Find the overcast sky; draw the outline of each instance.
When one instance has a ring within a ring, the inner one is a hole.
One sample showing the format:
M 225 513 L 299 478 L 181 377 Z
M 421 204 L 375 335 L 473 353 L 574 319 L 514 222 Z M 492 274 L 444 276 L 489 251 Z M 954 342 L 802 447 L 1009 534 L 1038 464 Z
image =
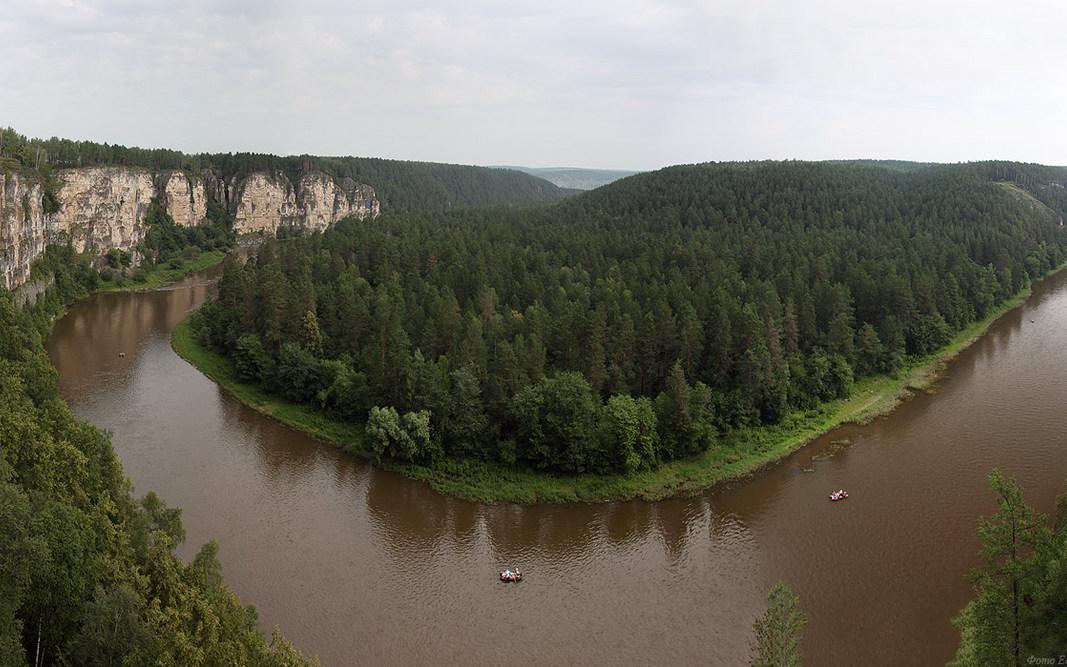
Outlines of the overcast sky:
M 759 158 L 889 158 L 941 161 L 1001 158 L 1067 164 L 1067 14 L 1063 0 L 942 2 L 938 0 L 729 0 L 704 2 L 505 0 L 376 1 L 222 0 L 155 3 L 144 0 L 112 0 L 103 2 L 0 0 L 0 123 L 34 136 L 58 136 L 191 151 L 241 151 L 360 155 L 480 164 L 564 165 L 648 169 L 676 163 Z

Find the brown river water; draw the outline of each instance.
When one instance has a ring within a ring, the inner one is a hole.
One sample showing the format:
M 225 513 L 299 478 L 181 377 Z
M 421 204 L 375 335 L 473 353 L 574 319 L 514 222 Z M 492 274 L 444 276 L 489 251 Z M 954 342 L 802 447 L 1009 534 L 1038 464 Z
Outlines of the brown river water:
M 1019 478 L 1032 505 L 1049 512 L 1067 477 L 1065 418 L 1067 384 L 1067 272 L 1038 285 L 1028 303 L 1007 315 L 950 366 L 934 394 L 920 394 L 872 425 L 842 427 L 753 477 L 686 499 L 565 506 L 484 506 L 441 496 L 427 487 L 357 461 L 244 407 L 172 352 L 168 334 L 210 291 L 217 268 L 161 291 L 96 295 L 76 305 L 56 325 L 48 345 L 64 394 L 77 415 L 106 429 L 139 495 L 153 489 L 169 504 L 182 507 L 188 540 L 179 553 L 190 558 L 204 541 L 217 539 L 226 579 L 245 603 L 257 606 L 264 631 L 276 625 L 305 652 L 318 654 L 325 664 L 745 664 L 754 620 L 772 584 L 783 579 L 797 592 L 810 621 L 804 639 L 805 662 L 812 665 L 941 665 L 953 655 L 958 637 L 949 620 L 970 596 L 964 573 L 977 563 L 976 520 L 994 508 L 984 477 L 994 465 Z M 506 565 L 522 567 L 526 581 L 514 586 L 497 582 L 497 570 Z M 829 503 L 826 494 L 840 487 L 851 492 L 845 503 Z

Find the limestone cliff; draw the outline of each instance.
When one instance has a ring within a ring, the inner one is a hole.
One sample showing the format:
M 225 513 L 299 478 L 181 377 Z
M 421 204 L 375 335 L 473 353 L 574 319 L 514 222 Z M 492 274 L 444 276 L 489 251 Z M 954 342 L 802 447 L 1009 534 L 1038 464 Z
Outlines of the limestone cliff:
M 230 204 L 235 216 L 235 229 L 240 233 L 273 232 L 283 225 L 293 225 L 320 231 L 346 217 L 361 219 L 378 216 L 380 205 L 372 188 L 344 178 L 340 183 L 320 172 L 304 173 L 295 186 L 284 174 L 256 172 L 233 184 L 227 190 L 234 199 Z
M 200 225 L 206 218 L 209 198 L 228 208 L 234 216 L 237 233 L 274 232 L 283 224 L 320 231 L 346 217 L 362 219 L 379 215 L 380 205 L 371 187 L 345 179 L 338 182 L 322 172 L 303 173 L 295 185 L 285 174 L 257 172 L 226 183 L 210 172 L 195 177 L 180 171 L 153 172 L 147 169 L 127 167 L 89 167 L 56 170 L 58 211 L 51 215 L 44 213 L 42 185 L 35 176 L 0 169 L 0 285 L 11 290 L 28 280 L 31 265 L 50 243 L 70 243 L 77 251 L 102 254 L 113 248 L 132 251 L 142 242 L 148 229 L 144 219 L 151 201 L 156 197 L 179 226 Z
M 103 253 L 112 248 L 131 251 L 143 240 L 146 229 L 144 218 L 155 192 L 152 174 L 148 170 L 119 167 L 91 167 L 93 168 L 59 170 L 58 174 L 61 184 L 57 194 L 60 205 L 53 230 L 53 241 L 69 241 L 78 252 Z
M 320 231 L 340 220 L 349 217 L 363 219 L 376 217 L 380 211 L 380 205 L 371 186 L 356 183 L 349 179 L 344 179 L 339 183 L 322 173 L 317 172 L 305 174 L 301 179 L 298 186 L 298 195 L 303 204 L 303 223 L 307 228 Z
M 232 207 L 234 211 L 234 227 L 240 233 L 273 232 L 283 225 L 292 224 L 296 217 L 297 206 L 294 190 L 289 180 L 281 173 L 270 174 L 258 172 L 250 175 L 239 182 L 235 182 L 228 192 L 237 193 Z
M 207 203 L 204 178 L 191 178 L 182 172 L 175 171 L 165 176 L 164 195 L 164 204 L 168 212 L 177 224 L 183 226 L 193 226 L 201 224 L 207 215 Z
M 49 221 L 43 210 L 42 199 L 42 187 L 38 179 L 17 173 L 5 173 L 0 170 L 0 286 L 12 290 L 29 279 L 31 264 L 44 250 L 47 243 Z

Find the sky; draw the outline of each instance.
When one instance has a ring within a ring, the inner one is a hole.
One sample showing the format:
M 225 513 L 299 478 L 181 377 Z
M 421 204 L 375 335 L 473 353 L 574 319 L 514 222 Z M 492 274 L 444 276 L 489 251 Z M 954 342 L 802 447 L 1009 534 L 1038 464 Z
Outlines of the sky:
M 950 162 L 997 158 L 1067 165 L 1067 2 L 1038 0 L 945 2 L 941 0 L 730 0 L 695 2 L 548 0 L 328 1 L 313 0 L 55 1 L 0 0 L 0 122 L 31 136 L 55 136 L 197 152 L 257 151 L 284 154 L 356 155 L 475 164 L 652 169 L 671 164 L 726 160 L 876 158 Z

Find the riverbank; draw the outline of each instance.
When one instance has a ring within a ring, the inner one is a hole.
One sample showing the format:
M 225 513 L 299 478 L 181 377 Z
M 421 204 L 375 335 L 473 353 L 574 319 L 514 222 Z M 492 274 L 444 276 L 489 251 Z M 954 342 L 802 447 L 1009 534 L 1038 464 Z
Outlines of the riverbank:
M 203 251 L 194 259 L 177 258 L 177 265 L 173 266 L 170 261 L 163 264 L 157 265 L 147 272 L 142 279 L 125 278 L 121 282 L 101 280 L 95 292 L 110 292 L 149 289 L 155 289 L 177 281 L 189 275 L 204 270 L 220 263 L 225 259 L 227 252 L 222 250 Z
M 227 255 L 227 251 L 211 251 L 203 253 L 194 260 L 184 260 L 177 266 L 157 267 L 140 281 L 124 281 L 121 285 L 107 281 L 100 281 L 91 289 L 85 284 L 68 282 L 65 288 L 57 286 L 54 272 L 50 270 L 35 279 L 39 285 L 31 295 L 15 293 L 15 303 L 21 307 L 29 307 L 36 325 L 42 336 L 47 337 L 54 323 L 65 314 L 69 306 L 96 293 L 133 292 L 160 288 L 221 263 Z
M 791 454 L 814 439 L 844 424 L 864 423 L 888 413 L 914 393 L 931 388 L 949 361 L 980 338 L 997 319 L 1022 304 L 1031 293 L 1029 286 L 986 316 L 958 333 L 947 346 L 927 357 L 912 360 L 896 377 L 882 375 L 869 377 L 858 382 L 849 398 L 826 403 L 813 410 L 791 412 L 779 424 L 743 429 L 727 434 L 717 446 L 692 459 L 667 463 L 654 470 L 630 474 L 590 474 L 568 475 L 516 469 L 494 464 L 449 458 L 432 467 L 408 464 L 385 463 L 382 467 L 425 482 L 441 493 L 483 503 L 542 503 L 597 502 L 634 499 L 655 500 L 697 493 L 723 482 L 744 477 Z M 362 425 L 334 421 L 312 407 L 288 403 L 252 384 L 239 381 L 233 361 L 199 343 L 188 319 L 173 330 L 172 345 L 176 353 L 246 405 L 289 426 L 354 455 L 366 457 Z M 1049 274 L 1063 270 L 1067 263 Z

